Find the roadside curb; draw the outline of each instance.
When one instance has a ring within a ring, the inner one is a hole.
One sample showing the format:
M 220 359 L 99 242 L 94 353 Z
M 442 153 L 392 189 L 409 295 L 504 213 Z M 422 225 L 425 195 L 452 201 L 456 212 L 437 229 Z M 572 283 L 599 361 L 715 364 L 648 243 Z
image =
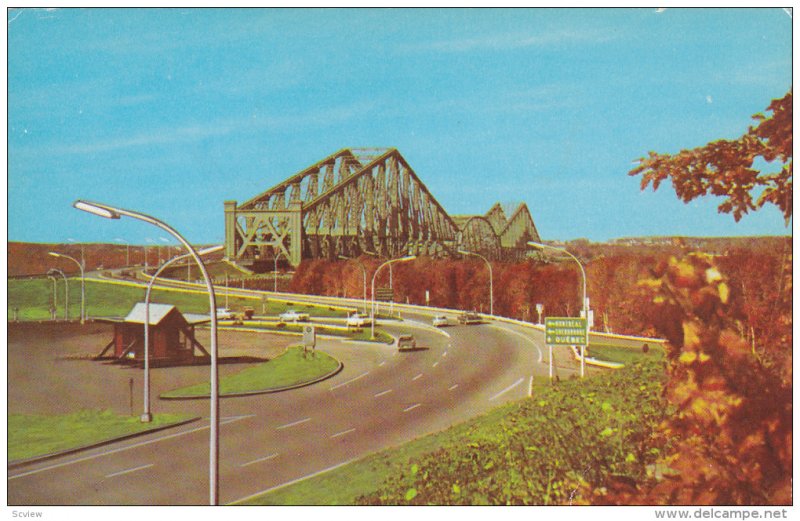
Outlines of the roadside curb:
M 287 391 L 312 385 L 328 379 L 336 375 L 343 370 L 344 364 L 339 361 L 338 367 L 332 371 L 322 376 L 315 379 L 288 386 L 279 387 L 260 390 L 235 393 L 220 394 L 219 398 L 228 398 L 243 397 Z M 185 400 L 207 400 L 210 396 L 205 395 L 201 396 L 169 397 L 159 395 L 159 399 L 172 401 Z
M 202 417 L 195 417 L 183 421 L 167 425 L 160 426 L 155 428 L 109 439 L 76 448 L 64 450 L 21 460 L 12 461 L 8 463 L 7 469 L 13 469 L 45 461 L 99 447 L 107 445 L 144 435 L 157 432 L 171 428 L 185 425 L 200 420 Z

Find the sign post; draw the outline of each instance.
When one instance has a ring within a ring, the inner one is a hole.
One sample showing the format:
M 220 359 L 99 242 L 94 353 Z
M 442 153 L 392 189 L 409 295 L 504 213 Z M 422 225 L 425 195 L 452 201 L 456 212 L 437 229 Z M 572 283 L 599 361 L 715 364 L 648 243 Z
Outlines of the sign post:
M 552 346 L 565 346 L 580 345 L 581 349 L 582 359 L 581 376 L 583 376 L 583 358 L 585 351 L 585 347 L 588 345 L 587 322 L 585 318 L 563 317 L 550 317 L 545 319 L 545 337 L 548 347 L 550 360 L 549 361 L 550 379 L 552 380 L 553 374 Z
M 315 350 L 316 340 L 316 334 L 314 325 L 303 325 L 303 343 L 304 351 L 307 351 L 309 349 Z

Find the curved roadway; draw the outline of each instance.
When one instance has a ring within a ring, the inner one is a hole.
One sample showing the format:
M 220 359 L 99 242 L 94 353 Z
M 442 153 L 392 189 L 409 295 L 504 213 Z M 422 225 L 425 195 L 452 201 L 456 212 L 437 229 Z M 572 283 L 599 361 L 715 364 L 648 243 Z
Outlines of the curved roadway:
M 317 346 L 344 362 L 344 370 L 334 377 L 314 385 L 290 391 L 264 395 L 220 400 L 220 503 L 228 503 L 306 477 L 377 451 L 436 431 L 475 416 L 505 402 L 527 397 L 533 375 L 548 375 L 547 355 L 541 332 L 505 323 L 447 327 L 439 330 L 428 325 L 433 312 L 415 311 L 402 314 L 406 321 L 381 326 L 392 334 L 413 333 L 422 349 L 400 353 L 394 346 L 323 339 Z M 155 402 L 156 412 L 190 412 L 202 417 L 197 422 L 49 461 L 8 471 L 8 505 L 131 505 L 208 504 L 208 401 Z M 574 363 L 564 361 L 559 372 L 573 371 Z M 153 389 L 154 396 L 167 389 Z

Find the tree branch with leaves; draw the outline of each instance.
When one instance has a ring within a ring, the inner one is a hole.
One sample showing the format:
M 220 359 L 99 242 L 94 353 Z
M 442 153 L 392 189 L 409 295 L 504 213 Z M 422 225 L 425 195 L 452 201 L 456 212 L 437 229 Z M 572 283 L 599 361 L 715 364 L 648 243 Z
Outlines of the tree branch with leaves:
M 755 127 L 750 126 L 744 135 L 734 140 L 718 140 L 701 147 L 682 151 L 674 155 L 649 152 L 648 156 L 639 160 L 639 166 L 629 172 L 630 176 L 642 175 L 641 188 L 645 189 L 651 185 L 656 191 L 664 180 L 670 179 L 677 195 L 682 201 L 687 202 L 708 194 L 726 198 L 718 207 L 719 213 L 732 213 L 737 222 L 750 211 L 759 209 L 768 204 L 775 205 L 782 213 L 787 225 L 792 216 L 793 163 L 792 158 L 792 90 L 782 98 L 773 100 L 767 109 L 772 115 L 757 114 L 752 117 L 759 123 Z M 760 159 L 780 168 L 776 171 L 762 172 L 753 165 Z

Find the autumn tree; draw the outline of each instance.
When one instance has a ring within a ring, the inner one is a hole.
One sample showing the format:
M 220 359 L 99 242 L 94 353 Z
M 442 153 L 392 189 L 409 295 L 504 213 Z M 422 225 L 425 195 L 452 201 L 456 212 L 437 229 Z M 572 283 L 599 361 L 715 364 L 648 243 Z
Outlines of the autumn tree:
M 736 139 L 730 140 L 721 139 L 690 150 L 685 150 L 673 155 L 650 152 L 648 156 L 639 160 L 639 166 L 629 172 L 631 176 L 642 175 L 641 187 L 645 190 L 650 184 L 656 191 L 664 180 L 670 179 L 679 198 L 686 203 L 708 193 L 725 198 L 718 208 L 720 213 L 732 213 L 737 223 L 744 214 L 770 204 L 777 206 L 782 213 L 787 224 L 792 216 L 792 90 L 782 98 L 773 100 L 767 109 L 772 115 L 757 114 L 752 117 L 759 123 L 755 127 L 751 125 L 745 134 Z M 761 160 L 780 168 L 776 171 L 760 172 L 755 164 Z
M 733 286 L 715 257 L 695 253 L 660 264 L 641 283 L 651 291 L 651 303 L 657 310 L 654 326 L 667 338 L 670 363 L 666 397 L 676 412 L 660 427 L 665 439 L 672 440 L 671 449 L 659 463 L 668 472 L 632 486 L 622 483 L 610 494 L 595 498 L 597 502 L 661 504 L 792 504 L 792 451 L 791 254 L 782 256 L 775 293 L 759 300 L 770 300 L 771 338 L 762 338 L 762 348 L 756 349 L 752 332 L 748 343 L 745 326 L 761 322 L 754 315 L 764 308 L 744 284 Z M 735 141 L 722 140 L 672 156 L 651 153 L 631 175 L 643 174 L 642 188 L 652 183 L 655 190 L 666 177 L 671 179 L 677 194 L 685 203 L 709 192 L 726 198 L 718 209 L 724 213 L 732 212 L 737 221 L 748 211 L 759 209 L 768 203 L 778 206 L 787 222 L 792 217 L 792 92 L 768 105 L 773 116 L 755 115 L 760 124 Z M 753 165 L 758 157 L 768 162 L 781 161 L 780 172 L 761 174 Z

